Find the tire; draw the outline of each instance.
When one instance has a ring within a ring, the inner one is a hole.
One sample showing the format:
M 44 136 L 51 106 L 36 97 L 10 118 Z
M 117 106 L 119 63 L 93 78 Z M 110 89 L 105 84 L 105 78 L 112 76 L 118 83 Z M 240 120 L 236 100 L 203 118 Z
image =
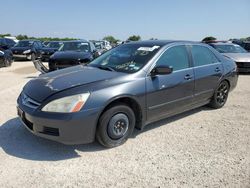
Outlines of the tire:
M 224 106 L 227 100 L 230 87 L 227 81 L 225 81 L 225 80 L 221 82 L 215 91 L 211 101 L 209 104 L 209 106 L 215 109 L 218 109 Z
M 4 63 L 4 67 L 9 67 L 11 65 L 11 61 L 7 58 L 5 58 Z
M 99 143 L 104 146 L 108 148 L 116 147 L 125 143 L 134 130 L 136 120 L 135 119 L 135 115 L 132 109 L 124 104 L 118 104 L 106 110 L 101 116 L 99 120 L 97 129 L 96 134 L 96 138 Z

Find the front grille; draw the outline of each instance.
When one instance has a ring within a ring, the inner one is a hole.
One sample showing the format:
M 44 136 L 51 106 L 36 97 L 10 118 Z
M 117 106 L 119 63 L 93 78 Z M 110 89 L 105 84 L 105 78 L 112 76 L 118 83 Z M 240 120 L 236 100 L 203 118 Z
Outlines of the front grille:
M 21 100 L 22 104 L 33 109 L 35 109 L 39 107 L 40 105 L 41 104 L 37 102 L 26 95 L 27 94 L 22 93 L 20 97 L 21 97 Z
M 250 68 L 250 62 L 236 62 L 238 68 Z
M 23 54 L 23 50 L 15 50 L 14 49 L 13 54 L 22 55 Z
M 39 133 L 55 136 L 59 136 L 59 129 L 50 127 L 44 127 L 42 132 Z

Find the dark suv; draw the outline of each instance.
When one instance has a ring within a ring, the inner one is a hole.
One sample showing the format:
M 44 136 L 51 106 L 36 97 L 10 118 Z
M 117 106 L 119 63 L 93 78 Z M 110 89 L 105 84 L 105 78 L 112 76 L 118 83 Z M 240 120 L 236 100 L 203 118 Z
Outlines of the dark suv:
M 37 59 L 39 57 L 41 57 L 41 51 L 43 47 L 43 45 L 41 41 L 37 40 L 21 40 L 12 48 L 11 49 L 15 60 L 16 59 L 34 60 Z
M 13 61 L 13 56 L 11 50 L 9 49 L 15 45 L 15 42 L 13 40 L 5 38 L 0 38 L 0 67 L 4 66 L 6 67 L 11 65 Z

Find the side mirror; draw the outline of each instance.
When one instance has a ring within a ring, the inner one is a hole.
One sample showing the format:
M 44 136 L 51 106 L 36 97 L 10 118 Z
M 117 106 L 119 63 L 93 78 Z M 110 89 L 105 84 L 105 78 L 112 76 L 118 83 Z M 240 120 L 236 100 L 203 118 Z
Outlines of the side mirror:
M 169 66 L 161 65 L 160 66 L 156 66 L 151 72 L 151 76 L 161 75 L 165 75 L 170 74 L 173 72 L 173 68 Z

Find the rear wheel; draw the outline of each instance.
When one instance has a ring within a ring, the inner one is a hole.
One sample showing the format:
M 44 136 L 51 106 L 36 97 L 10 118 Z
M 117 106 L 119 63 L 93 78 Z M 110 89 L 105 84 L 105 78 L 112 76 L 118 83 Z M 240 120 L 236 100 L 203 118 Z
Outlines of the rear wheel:
M 106 147 L 110 147 L 109 148 L 118 146 L 126 142 L 129 137 L 132 133 L 134 129 L 135 125 L 135 116 L 133 110 L 129 107 L 123 104 L 119 104 L 117 105 L 112 107 L 105 111 L 100 118 L 99 121 L 96 134 L 96 137 L 99 143 Z
M 215 92 L 209 105 L 211 107 L 216 109 L 220 108 L 224 106 L 227 100 L 230 87 L 229 86 L 228 82 L 226 81 L 222 81 L 219 85 Z

